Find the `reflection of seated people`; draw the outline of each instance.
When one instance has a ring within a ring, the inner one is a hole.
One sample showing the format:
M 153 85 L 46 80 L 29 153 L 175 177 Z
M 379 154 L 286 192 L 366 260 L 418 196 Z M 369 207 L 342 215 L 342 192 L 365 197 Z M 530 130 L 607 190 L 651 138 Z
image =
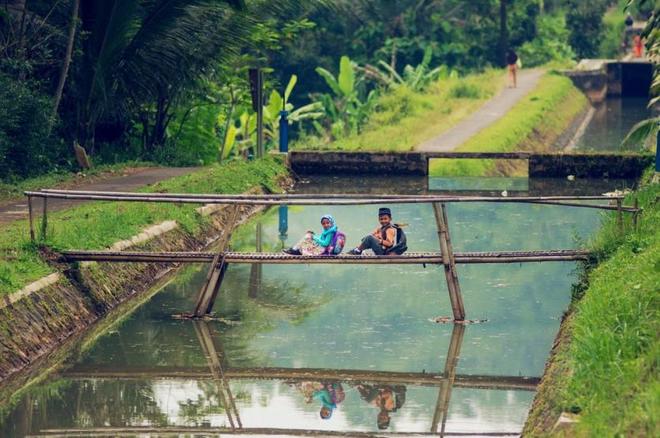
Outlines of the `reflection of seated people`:
M 360 394 L 361 398 L 367 402 L 379 408 L 380 410 L 377 416 L 377 425 L 380 430 L 388 429 L 390 422 L 390 413 L 395 412 L 402 407 L 405 402 L 406 386 L 380 386 L 364 385 L 360 384 L 355 387 Z
M 327 419 L 331 418 L 333 411 L 337 406 L 337 404 L 342 402 L 346 396 L 340 383 L 336 382 L 335 383 L 329 382 L 324 383 L 318 382 L 302 382 L 296 386 L 303 394 L 307 403 L 311 403 L 312 399 L 321 402 L 320 417 L 323 419 Z

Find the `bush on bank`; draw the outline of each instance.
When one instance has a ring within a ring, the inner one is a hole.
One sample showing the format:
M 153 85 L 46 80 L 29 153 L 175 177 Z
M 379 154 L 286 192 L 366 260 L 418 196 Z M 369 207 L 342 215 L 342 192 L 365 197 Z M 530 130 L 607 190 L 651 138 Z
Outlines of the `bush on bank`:
M 619 235 L 614 214 L 609 217 L 591 245 L 597 256 L 596 267 L 585 270 L 583 284 L 577 286 L 572 305 L 564 325 L 560 343 L 546 370 L 545 377 L 526 426 L 525 434 L 534 436 L 549 433 L 552 425 L 561 412 L 579 413 L 579 422 L 568 434 L 576 436 L 659 436 L 658 415 L 660 408 L 660 383 L 657 372 L 660 348 L 660 210 L 656 201 L 660 193 L 660 185 L 648 183 L 627 199 L 627 205 L 632 204 L 632 196 L 637 196 L 643 211 L 637 231 L 632 230 L 631 219 L 627 218 L 625 236 Z
M 175 220 L 187 231 L 194 232 L 207 221 L 193 210 L 199 205 L 191 204 L 130 203 L 115 202 L 90 202 L 74 208 L 49 214 L 47 238 L 43 244 L 58 249 L 100 249 L 137 234 L 145 227 L 167 220 Z M 286 175 L 286 168 L 279 158 L 270 157 L 250 162 L 234 161 L 221 165 L 213 165 L 187 175 L 174 178 L 150 186 L 142 191 L 149 192 L 206 193 L 240 193 L 259 187 L 274 192 L 280 191 L 278 181 Z M 39 256 L 39 247 L 30 241 L 28 220 L 21 220 L 0 229 L 0 296 L 11 293 L 44 276 L 54 272 Z

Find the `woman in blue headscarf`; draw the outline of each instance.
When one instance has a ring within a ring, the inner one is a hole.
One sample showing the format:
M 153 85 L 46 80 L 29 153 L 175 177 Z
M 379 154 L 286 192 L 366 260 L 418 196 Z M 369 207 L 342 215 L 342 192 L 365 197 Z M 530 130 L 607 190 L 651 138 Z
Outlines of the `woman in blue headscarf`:
M 297 244 L 290 248 L 282 250 L 284 252 L 293 255 L 322 255 L 328 246 L 332 243 L 334 236 L 337 231 L 335 220 L 331 215 L 328 214 L 321 217 L 322 232 L 318 235 L 313 231 L 308 231 L 303 238 Z

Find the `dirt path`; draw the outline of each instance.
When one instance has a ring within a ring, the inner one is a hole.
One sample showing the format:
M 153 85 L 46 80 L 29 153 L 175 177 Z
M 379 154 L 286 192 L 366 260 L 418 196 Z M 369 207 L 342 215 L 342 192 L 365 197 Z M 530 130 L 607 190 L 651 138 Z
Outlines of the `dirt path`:
M 480 131 L 498 120 L 505 114 L 522 98 L 536 87 L 545 70 L 533 69 L 520 71 L 518 75 L 517 88 L 505 88 L 497 95 L 488 101 L 479 109 L 452 128 L 435 138 L 425 142 L 416 147 L 416 151 L 445 152 L 454 150 Z
M 145 168 L 136 172 L 122 175 L 114 176 L 88 183 L 77 184 L 72 187 L 67 185 L 67 188 L 77 190 L 112 191 L 134 191 L 151 184 L 174 177 L 190 173 L 198 169 L 193 167 L 179 168 L 171 167 L 173 168 Z M 6 224 L 14 221 L 28 218 L 28 213 L 27 200 L 13 202 L 0 206 L 0 225 Z M 62 210 L 81 203 L 81 201 L 77 201 L 60 199 L 49 199 L 48 204 L 48 210 L 49 212 Z M 38 214 L 41 210 L 41 201 L 37 200 L 32 204 Z

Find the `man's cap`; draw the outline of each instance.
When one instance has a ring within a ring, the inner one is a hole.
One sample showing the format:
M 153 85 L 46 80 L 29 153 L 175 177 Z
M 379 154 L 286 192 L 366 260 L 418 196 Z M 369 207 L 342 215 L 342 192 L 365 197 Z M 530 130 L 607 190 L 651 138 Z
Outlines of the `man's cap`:
M 392 216 L 390 208 L 386 208 L 386 207 L 384 208 L 379 208 L 378 215 L 378 216 L 387 215 L 391 217 Z

